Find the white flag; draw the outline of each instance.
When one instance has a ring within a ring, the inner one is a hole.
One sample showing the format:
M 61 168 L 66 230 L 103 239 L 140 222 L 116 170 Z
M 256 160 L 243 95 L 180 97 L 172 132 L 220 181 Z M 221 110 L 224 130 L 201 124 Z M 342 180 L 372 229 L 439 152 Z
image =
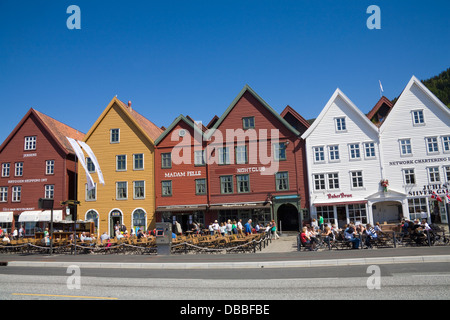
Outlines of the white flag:
M 77 142 L 73 139 L 68 137 L 66 137 L 71 145 L 75 153 L 78 158 L 78 160 L 84 169 L 86 173 L 87 182 L 88 188 L 88 190 L 91 190 L 95 188 L 95 185 L 93 180 L 90 174 L 89 173 L 85 162 L 84 155 L 80 147 Z
M 381 92 L 384 92 L 383 87 L 380 80 L 379 79 L 379 83 Z
M 92 150 L 86 143 L 81 141 L 77 141 L 80 145 L 86 152 L 94 164 L 98 175 L 99 181 L 102 185 L 105 185 L 105 183 L 102 172 L 100 168 L 100 166 L 96 157 Z

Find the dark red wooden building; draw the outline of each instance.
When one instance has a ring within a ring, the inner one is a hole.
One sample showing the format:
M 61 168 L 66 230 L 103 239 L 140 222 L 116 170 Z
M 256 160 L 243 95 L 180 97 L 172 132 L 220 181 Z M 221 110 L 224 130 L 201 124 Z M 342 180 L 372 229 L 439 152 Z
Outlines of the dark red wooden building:
M 77 169 L 75 156 L 65 136 L 79 140 L 83 140 L 84 134 L 56 120 L 33 109 L 30 109 L 0 147 L 0 164 L 1 168 L 0 181 L 0 219 L 2 226 L 10 232 L 15 228 L 22 226 L 26 229 L 26 235 L 33 235 L 36 229 L 41 229 L 46 227 L 49 220 L 49 213 L 38 208 L 38 198 L 54 198 L 54 221 L 64 219 L 68 213 L 73 214 L 73 212 L 66 212 L 66 208 L 59 203 L 71 199 L 76 199 L 76 173 Z

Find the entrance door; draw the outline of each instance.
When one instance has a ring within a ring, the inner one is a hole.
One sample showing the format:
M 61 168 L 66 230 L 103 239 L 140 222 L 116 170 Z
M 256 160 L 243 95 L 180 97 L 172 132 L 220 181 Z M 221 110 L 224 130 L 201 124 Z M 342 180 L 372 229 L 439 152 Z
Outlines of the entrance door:
M 284 204 L 279 207 L 279 208 L 277 212 L 278 221 L 281 221 L 281 227 L 282 231 L 299 231 L 300 225 L 299 218 L 299 214 L 297 209 L 294 205 L 290 204 Z
M 338 228 L 343 228 L 347 223 L 347 216 L 346 207 L 344 206 L 337 206 L 336 209 L 337 212 Z
M 111 238 L 115 237 L 115 228 L 114 230 L 115 225 L 119 224 L 120 226 L 122 223 L 122 214 L 119 210 L 115 210 L 110 213 L 110 227 L 109 234 Z

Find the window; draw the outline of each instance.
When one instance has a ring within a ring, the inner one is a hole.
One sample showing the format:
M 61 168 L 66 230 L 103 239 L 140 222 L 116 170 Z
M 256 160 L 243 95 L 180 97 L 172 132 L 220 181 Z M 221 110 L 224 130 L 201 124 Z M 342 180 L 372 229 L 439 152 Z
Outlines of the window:
M 126 181 L 124 182 L 116 182 L 116 200 L 125 200 L 128 198 L 127 195 L 127 183 Z
M 119 143 L 120 141 L 120 129 L 111 129 L 110 132 L 110 143 Z
M 432 183 L 436 183 L 440 182 L 440 180 L 439 167 L 430 167 L 428 168 L 429 182 Z
M 233 176 L 221 176 L 220 179 L 221 189 L 221 193 L 224 194 L 229 194 L 233 193 Z
M 328 183 L 329 189 L 339 189 L 339 177 L 338 173 L 329 173 L 328 176 Z
M 280 173 L 276 173 L 276 190 L 278 191 L 282 191 L 289 190 L 289 183 L 288 172 L 278 172 Z
M 316 208 L 317 212 L 317 216 L 321 215 L 322 216 L 324 220 L 324 224 L 334 224 L 334 207 L 332 206 L 320 206 Z
M 162 196 L 172 196 L 172 181 L 162 181 Z
M 133 184 L 133 191 L 134 189 L 133 195 L 133 199 L 145 199 L 145 181 L 134 181 Z
M 54 185 L 45 185 L 45 196 L 43 196 L 47 199 L 53 199 L 54 197 Z
M 194 151 L 194 162 L 195 166 L 204 166 L 206 162 L 205 159 L 205 154 L 204 150 Z
M 94 173 L 95 171 L 95 166 L 91 158 L 89 157 L 86 158 L 86 162 L 87 168 L 89 173 Z
M 195 181 L 195 185 L 196 195 L 205 195 L 207 190 L 206 189 L 206 179 L 196 179 Z
M 352 221 L 358 221 L 362 223 L 363 224 L 367 224 L 367 218 L 366 205 L 364 204 L 350 204 L 349 206 L 348 204 L 349 219 Z
M 325 175 L 323 174 L 314 174 L 313 177 L 314 182 L 314 186 L 315 190 L 324 190 L 326 189 L 325 180 Z
M 255 127 L 255 121 L 254 117 L 244 117 L 243 120 L 243 129 L 245 130 L 250 129 L 254 129 Z
M 134 154 L 133 157 L 133 169 L 136 170 L 143 170 L 144 168 L 144 154 L 140 153 L 141 154 Z
M 15 164 L 15 176 L 23 176 L 23 162 L 18 162 L 16 163 Z
M 282 142 L 283 143 L 274 144 L 274 160 L 278 161 L 282 160 L 286 160 L 286 143 Z
M 362 171 L 355 171 L 351 172 L 351 179 L 352 187 L 355 188 L 361 188 L 365 185 L 363 185 L 363 180 Z
M 325 160 L 324 151 L 324 147 L 322 146 L 318 147 L 313 147 L 314 158 L 314 162 L 324 162 Z
M 162 153 L 161 156 L 162 165 L 160 166 L 164 169 L 165 168 L 172 168 L 171 155 L 171 153 Z
M 408 156 L 412 155 L 411 139 L 402 139 L 400 141 L 399 139 L 400 147 L 400 152 L 401 156 Z
M 250 191 L 249 180 L 249 176 L 248 174 L 246 175 L 238 175 L 236 176 L 237 182 L 237 189 L 238 193 L 249 193 Z
M 29 150 L 36 150 L 36 136 L 33 136 L 29 137 L 25 137 L 25 143 L 24 150 L 28 151 Z
M 339 146 L 337 145 L 333 145 L 335 146 L 329 146 L 329 160 L 332 161 L 339 161 L 340 159 L 339 150 Z
M 446 166 L 445 168 L 444 166 L 444 170 L 446 175 L 446 182 L 449 183 L 450 183 L 450 166 Z
M 410 198 L 412 199 L 408 199 L 408 206 L 410 218 L 410 220 L 421 219 L 421 212 L 427 212 L 427 209 L 426 198 Z
M 3 163 L 2 166 L 2 177 L 9 177 L 10 175 L 10 163 Z
M 54 160 L 46 160 L 46 175 L 52 175 L 54 174 L 55 162 Z
M 417 126 L 418 125 L 425 125 L 424 118 L 423 110 L 414 110 L 413 112 L 412 110 L 413 124 L 413 125 Z
M 21 200 L 21 186 L 13 186 L 12 189 L 12 202 L 20 202 Z
M 351 144 L 349 145 L 350 159 L 355 160 L 357 160 L 361 158 L 360 152 L 360 148 L 359 144 Z
M 438 143 L 437 137 L 429 137 L 427 138 L 426 139 L 427 151 L 429 154 L 432 153 L 437 153 L 439 152 Z
M 89 185 L 85 184 L 86 196 L 86 201 L 95 201 L 96 199 L 96 193 L 97 187 L 96 189 L 96 184 L 94 184 L 94 188 L 90 190 L 88 190 L 88 186 Z
M 136 209 L 133 213 L 133 227 L 137 230 L 142 229 L 140 230 L 145 231 L 146 227 L 146 214 L 144 210 L 140 209 Z
M 0 187 L 0 202 L 7 202 L 8 200 L 8 187 Z
M 243 145 L 245 146 L 236 146 L 236 164 L 244 164 L 248 163 L 247 150 L 247 146 Z
M 443 150 L 445 153 L 449 153 L 450 151 L 450 136 L 444 136 L 443 138 L 442 136 Z
M 86 217 L 86 221 L 93 221 L 96 229 L 98 228 L 98 223 L 99 219 L 98 214 L 95 210 L 91 210 L 87 212 Z
M 415 178 L 415 174 L 414 169 L 404 169 L 404 175 L 405 183 L 408 185 L 414 185 L 416 182 Z
M 125 155 L 117 155 L 116 158 L 116 171 L 125 171 L 127 170 L 126 161 L 127 156 Z
M 218 151 L 218 161 L 219 165 L 225 165 L 230 164 L 230 159 L 229 148 L 227 147 L 223 147 L 225 148 L 219 148 Z
M 366 142 L 365 144 L 364 142 L 365 158 L 368 159 L 375 158 L 376 154 L 375 153 L 375 146 L 374 142 Z
M 346 121 L 345 117 L 335 118 L 336 127 L 336 131 L 339 132 L 345 132 L 347 130 L 346 125 Z

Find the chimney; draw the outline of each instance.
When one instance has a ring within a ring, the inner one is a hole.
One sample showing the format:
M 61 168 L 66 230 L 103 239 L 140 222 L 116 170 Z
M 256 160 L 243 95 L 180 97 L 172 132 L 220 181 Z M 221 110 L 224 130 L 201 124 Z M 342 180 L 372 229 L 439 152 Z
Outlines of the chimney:
M 130 101 L 128 101 L 128 107 L 131 112 L 132 110 L 132 106 L 131 108 L 132 102 Z

